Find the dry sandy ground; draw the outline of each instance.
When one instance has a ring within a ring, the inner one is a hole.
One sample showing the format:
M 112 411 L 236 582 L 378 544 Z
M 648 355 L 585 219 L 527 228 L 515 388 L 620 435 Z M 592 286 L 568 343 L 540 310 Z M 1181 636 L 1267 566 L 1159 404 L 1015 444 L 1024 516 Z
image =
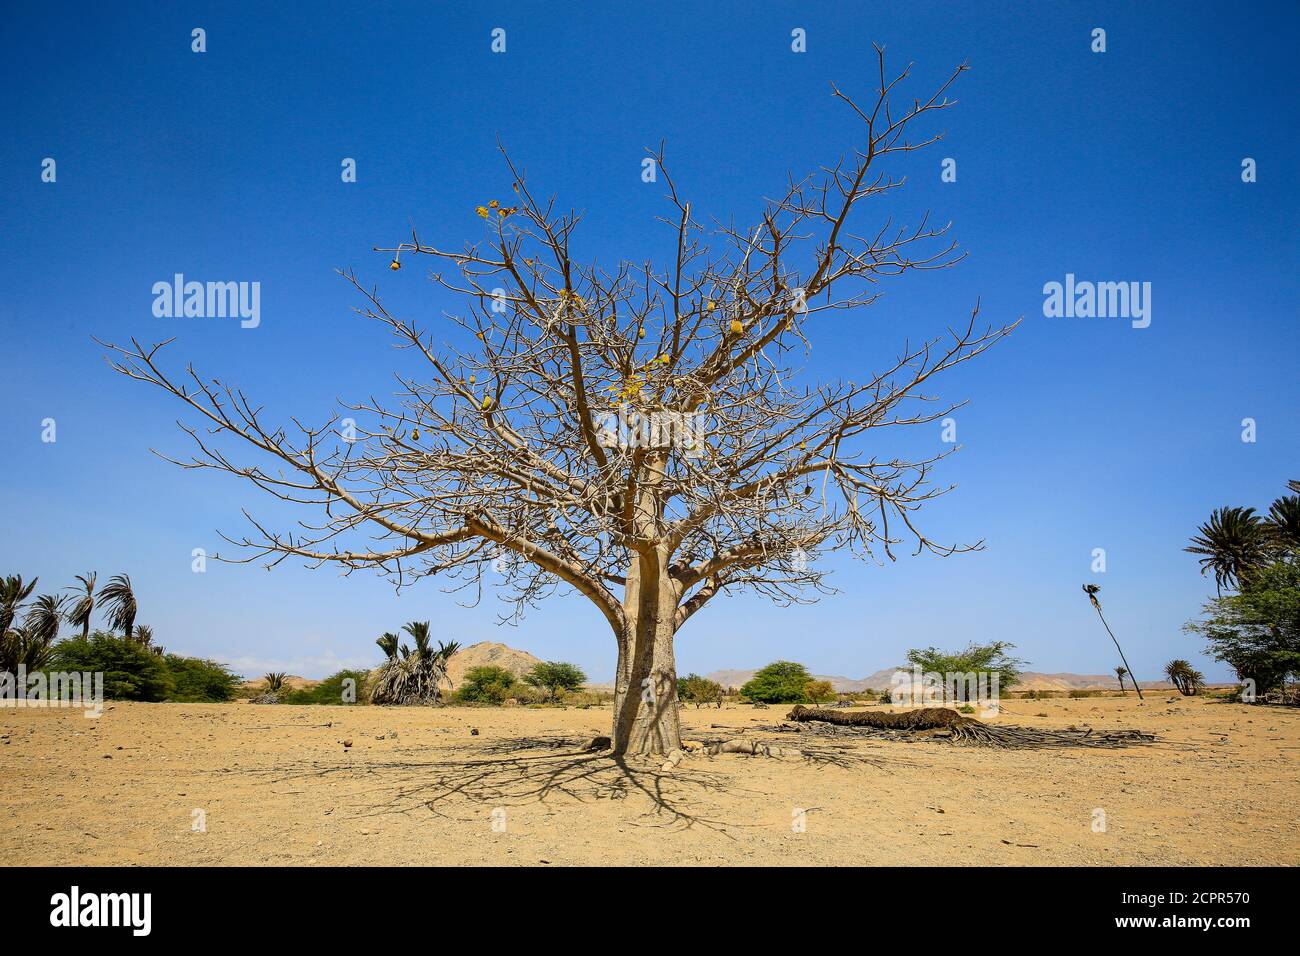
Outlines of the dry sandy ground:
M 1300 712 L 1149 694 L 1145 707 L 1133 699 L 1011 700 L 999 722 L 1046 728 L 1142 729 L 1159 733 L 1160 743 L 1122 751 L 1002 751 L 956 746 L 943 741 L 811 740 L 808 744 L 838 756 L 833 763 L 739 756 L 693 757 L 669 775 L 650 764 L 620 768 L 611 758 L 577 753 L 580 738 L 609 731 L 606 710 L 422 709 L 110 703 L 97 721 L 75 711 L 0 709 L 0 831 L 6 864 L 1016 864 L 1300 864 Z M 769 735 L 752 728 L 781 721 L 785 708 L 683 711 L 692 737 L 750 734 L 795 747 L 794 734 Z M 1093 832 L 1095 809 L 1105 810 L 1106 832 Z

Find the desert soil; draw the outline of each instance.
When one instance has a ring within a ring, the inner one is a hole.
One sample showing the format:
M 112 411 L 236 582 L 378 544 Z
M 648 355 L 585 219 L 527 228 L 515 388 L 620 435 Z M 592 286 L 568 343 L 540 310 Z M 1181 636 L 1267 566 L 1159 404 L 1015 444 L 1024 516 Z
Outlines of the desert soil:
M 916 742 L 806 738 L 803 745 L 832 758 L 691 757 L 671 774 L 646 761 L 622 768 L 609 757 L 578 752 L 585 739 L 608 732 L 608 710 L 331 707 L 109 703 L 98 720 L 71 710 L 0 709 L 0 832 L 8 865 L 53 864 L 523 864 L 938 864 L 1300 864 L 1300 712 L 1149 693 L 1146 697 L 1009 701 L 997 722 L 1042 728 L 1141 729 L 1159 734 L 1159 743 L 1126 750 L 1003 751 L 957 746 L 935 739 Z M 746 735 L 797 748 L 800 736 L 756 729 L 781 722 L 787 707 L 683 710 L 686 735 L 699 740 Z M 1105 812 L 1104 833 L 1093 827 L 1097 810 Z

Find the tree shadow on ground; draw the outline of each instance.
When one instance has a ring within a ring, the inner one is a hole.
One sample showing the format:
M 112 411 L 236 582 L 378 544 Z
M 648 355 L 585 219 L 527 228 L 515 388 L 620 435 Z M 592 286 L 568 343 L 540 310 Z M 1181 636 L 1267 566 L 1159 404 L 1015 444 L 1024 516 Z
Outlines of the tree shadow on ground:
M 670 771 L 662 769 L 663 758 L 625 758 L 583 750 L 586 740 L 558 735 L 506 739 L 483 743 L 469 759 L 404 759 L 307 767 L 275 771 L 275 782 L 339 775 L 371 779 L 380 774 L 383 782 L 356 791 L 358 817 L 429 812 L 437 817 L 464 823 L 482 822 L 482 811 L 472 812 L 471 807 L 509 808 L 565 799 L 579 804 L 602 800 L 633 801 L 643 797 L 646 813 L 630 825 L 683 828 L 702 827 L 722 833 L 740 826 L 758 826 L 712 815 L 709 794 L 765 796 L 737 781 L 734 769 L 747 761 L 774 761 L 840 769 L 885 768 L 911 761 L 884 758 L 859 746 L 847 744 L 817 745 L 781 758 L 749 756 L 694 757 Z

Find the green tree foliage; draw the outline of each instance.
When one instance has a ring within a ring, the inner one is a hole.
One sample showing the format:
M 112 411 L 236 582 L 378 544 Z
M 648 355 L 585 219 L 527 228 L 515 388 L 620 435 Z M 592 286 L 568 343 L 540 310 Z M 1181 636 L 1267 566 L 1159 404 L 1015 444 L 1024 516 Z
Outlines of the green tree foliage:
M 1208 642 L 1207 651 L 1215 658 L 1228 664 L 1241 679 L 1252 679 L 1261 693 L 1277 688 L 1290 676 L 1300 674 L 1300 561 L 1280 561 L 1254 573 L 1238 593 L 1217 597 L 1204 606 L 1205 619 L 1188 623 L 1184 630 L 1203 636 Z
M 31 672 L 46 667 L 51 651 L 51 646 L 58 634 L 66 598 L 53 595 L 41 595 L 24 608 L 23 602 L 30 598 L 38 579 L 25 583 L 19 575 L 11 575 L 0 580 L 0 671 L 16 673 L 21 665 Z M 20 613 L 24 612 L 22 625 L 17 624 Z
M 88 637 L 75 637 L 61 641 L 53 646 L 47 671 L 104 672 L 104 696 L 109 699 L 142 701 L 219 702 L 232 699 L 240 678 L 216 662 L 170 654 L 162 656 L 124 636 L 95 632 Z
M 343 669 L 329 676 L 314 686 L 290 691 L 280 696 L 280 703 L 285 704 L 312 705 L 347 705 L 364 701 L 367 688 L 368 672 L 364 670 Z M 352 686 L 345 683 L 349 680 L 353 681 Z
M 24 582 L 21 575 L 10 575 L 0 580 L 0 636 L 7 632 L 18 618 L 21 606 L 32 594 L 39 579 L 33 579 L 29 582 Z
M 55 671 L 104 672 L 104 696 L 109 699 L 157 702 L 166 700 L 175 689 L 175 683 L 164 659 L 126 638 L 95 631 L 88 638 L 76 637 L 59 642 L 53 647 L 49 669 Z
M 111 630 L 121 630 L 127 638 L 131 639 L 138 610 L 138 604 L 129 576 L 125 574 L 113 575 L 108 584 L 100 590 L 99 599 L 101 607 L 105 610 L 108 624 Z
M 741 695 L 752 701 L 767 703 L 809 703 L 807 688 L 812 679 L 804 665 L 787 661 L 776 661 L 759 670 L 741 689 Z
M 225 666 L 214 661 L 168 654 L 161 658 L 169 675 L 172 687 L 167 699 L 176 702 L 223 702 L 233 699 L 242 679 Z M 157 660 L 159 656 L 137 640 L 135 644 Z
M 1278 497 L 1271 505 L 1266 516 L 1259 518 L 1251 508 L 1217 508 L 1186 550 L 1201 555 L 1202 572 L 1213 571 L 1219 594 L 1204 606 L 1204 620 L 1189 622 L 1184 629 L 1208 639 L 1207 652 L 1232 667 L 1240 679 L 1254 679 L 1257 691 L 1265 694 L 1300 672 L 1300 495 Z M 1300 492 L 1300 482 L 1290 481 L 1288 488 Z M 1236 593 L 1223 594 L 1225 586 Z
M 415 645 L 414 652 L 405 643 L 399 646 L 397 636 L 390 632 L 383 635 L 376 641 L 387 657 L 374 682 L 370 697 L 372 703 L 382 705 L 402 705 L 435 704 L 439 702 L 442 682 L 446 680 L 447 665 L 460 646 L 456 641 L 440 642 L 436 650 L 432 646 L 431 621 L 411 621 L 402 630 L 413 638 Z
M 1225 588 L 1235 588 L 1250 569 L 1264 562 L 1267 549 L 1267 539 L 1254 508 L 1227 507 L 1213 511 L 1209 520 L 1200 527 L 1184 551 L 1202 556 L 1199 561 L 1202 574 L 1213 574 L 1219 593 Z
M 698 674 L 692 673 L 678 681 L 678 694 L 681 701 L 692 703 L 698 708 L 705 704 L 713 704 L 720 705 L 724 695 L 724 690 L 721 685 Z
M 1180 659 L 1176 659 L 1167 663 L 1164 670 L 1166 676 L 1184 696 L 1191 696 L 1199 693 L 1204 686 L 1204 676 L 1187 661 Z
M 909 650 L 907 660 L 909 664 L 920 668 L 923 673 L 935 672 L 941 675 L 956 674 L 981 674 L 998 675 L 999 691 L 1004 691 L 1019 681 L 1020 668 L 1025 662 L 1007 654 L 1016 646 L 1007 642 L 995 641 L 988 644 L 970 644 L 960 652 L 946 652 L 933 647 Z
M 263 676 L 264 685 L 262 693 L 271 694 L 277 694 L 286 689 L 285 686 L 286 672 L 270 672 Z
M 533 666 L 532 670 L 523 678 L 525 683 L 546 690 L 551 699 L 555 699 L 561 691 L 576 691 L 586 682 L 587 678 L 584 672 L 575 665 L 564 662 L 543 662 Z
M 461 685 L 454 694 L 454 701 L 462 703 L 478 703 L 499 705 L 507 699 L 518 696 L 515 692 L 518 681 L 515 675 L 507 669 L 493 665 L 484 665 L 469 669 L 464 675 Z
M 97 571 L 88 571 L 86 575 L 76 575 L 79 586 L 73 586 L 80 596 L 74 596 L 72 606 L 69 610 L 66 618 L 69 624 L 81 628 L 83 638 L 88 638 L 90 625 L 96 606 Z

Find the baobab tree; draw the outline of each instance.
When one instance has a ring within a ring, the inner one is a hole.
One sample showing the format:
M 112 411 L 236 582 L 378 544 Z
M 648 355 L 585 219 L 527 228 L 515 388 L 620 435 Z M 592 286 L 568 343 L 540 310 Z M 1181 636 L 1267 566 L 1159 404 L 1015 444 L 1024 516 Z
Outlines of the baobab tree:
M 965 67 L 960 67 L 930 96 L 897 113 L 889 102 L 911 68 L 887 79 L 883 49 L 877 48 L 879 82 L 869 106 L 832 87 L 857 130 L 853 153 L 803 179 L 792 178 L 751 226 L 704 225 L 667 170 L 662 148 L 651 152 L 666 188 L 674 253 L 667 268 L 623 262 L 611 269 L 574 260 L 569 247 L 581 217 L 537 196 L 505 150 L 509 202 L 485 199 L 478 209 L 486 235 L 456 252 L 428 243 L 412 229 L 410 240 L 381 249 L 394 271 L 421 255 L 441 265 L 433 281 L 464 299 L 443 340 L 392 312 L 353 272 L 340 272 L 364 298 L 357 312 L 388 327 L 423 370 L 401 375 L 397 404 L 344 403 L 323 424 L 270 425 L 243 391 L 205 379 L 192 366 L 176 375 L 160 365 L 159 346 L 110 347 L 115 369 L 178 396 L 208 427 L 182 426 L 198 448 L 183 465 L 227 471 L 278 498 L 317 508 L 318 519 L 295 533 L 277 532 L 252 516 L 235 561 L 299 559 L 388 573 L 397 585 L 440 574 L 477 597 L 487 576 L 516 614 L 562 588 L 583 595 L 604 618 L 618 645 L 612 740 L 615 754 L 664 754 L 680 746 L 673 639 L 687 622 L 720 595 L 751 591 L 783 603 L 812 600 L 828 589 L 811 556 L 838 547 L 864 558 L 893 557 L 900 543 L 943 556 L 980 546 L 933 542 L 915 523 L 917 509 L 948 489 L 931 484 L 931 469 L 946 453 L 902 459 L 872 441 L 888 429 L 935 422 L 959 407 L 925 392 L 930 379 L 983 352 L 1015 326 L 977 328 L 979 305 L 944 336 L 904 345 L 890 366 L 859 381 L 800 384 L 795 359 L 807 352 L 814 329 L 872 303 L 887 278 L 950 265 L 962 258 L 942 227 L 861 226 L 854 213 L 903 184 L 881 168 L 892 157 L 932 145 L 942 134 L 911 134 L 922 119 L 949 107 L 948 89 Z M 252 446 L 271 466 L 232 459 L 227 439 Z

